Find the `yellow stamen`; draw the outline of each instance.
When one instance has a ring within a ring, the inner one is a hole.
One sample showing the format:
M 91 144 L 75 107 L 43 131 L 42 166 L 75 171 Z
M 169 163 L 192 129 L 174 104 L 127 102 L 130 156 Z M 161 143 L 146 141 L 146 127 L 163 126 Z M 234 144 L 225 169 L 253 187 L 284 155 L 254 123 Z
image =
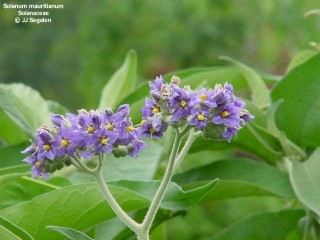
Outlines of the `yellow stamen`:
M 51 146 L 48 144 L 44 144 L 43 147 L 43 149 L 47 151 L 51 149 Z
M 128 132 L 132 132 L 134 129 L 134 127 L 130 125 L 126 127 L 126 129 Z
M 160 108 L 155 106 L 156 107 L 153 107 L 152 111 L 153 113 L 157 113 L 160 112 Z
M 109 122 L 106 126 L 107 130 L 108 130 L 112 131 L 114 128 L 115 127 L 111 124 Z
M 223 112 L 222 110 L 221 117 L 224 118 L 225 118 L 229 116 L 230 114 L 228 111 L 224 110 Z
M 205 94 L 201 94 L 199 97 L 200 100 L 203 101 L 207 100 L 207 96 Z
M 151 134 L 154 134 L 156 132 L 154 128 L 152 126 L 149 131 L 150 131 Z
M 37 167 L 41 165 L 41 163 L 42 162 L 38 161 L 35 163 L 35 167 L 36 165 Z
M 38 152 L 39 148 L 37 145 L 35 148 L 35 152 Z
M 200 121 L 204 121 L 205 120 L 205 116 L 201 114 L 200 113 L 197 117 L 198 120 Z
M 187 102 L 183 100 L 181 101 L 180 102 L 180 106 L 184 108 L 187 106 Z
M 69 142 L 68 140 L 64 139 L 62 139 L 61 142 L 61 146 L 66 147 L 68 146 Z
M 106 145 L 108 143 L 108 139 L 106 138 L 102 138 L 101 137 L 100 142 L 102 145 Z
M 141 122 L 141 126 L 142 125 L 147 122 L 147 121 L 143 119 Z
M 87 132 L 91 134 L 94 133 L 95 129 L 93 126 L 89 126 L 87 130 Z

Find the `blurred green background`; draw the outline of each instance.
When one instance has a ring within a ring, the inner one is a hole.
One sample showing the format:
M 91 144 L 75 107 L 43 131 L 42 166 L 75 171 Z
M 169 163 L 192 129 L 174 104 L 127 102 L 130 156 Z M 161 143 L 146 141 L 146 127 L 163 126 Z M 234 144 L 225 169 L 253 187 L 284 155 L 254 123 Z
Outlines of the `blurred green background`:
M 46 3 L 64 4 L 64 9 L 50 11 L 52 24 L 14 24 L 17 9 L 3 9 L 3 3 L 14 3 L 8 0 L 1 1 L 0 16 L 0 81 L 5 83 L 14 82 L 22 82 L 40 91 L 45 98 L 55 100 L 66 106 L 73 111 L 80 108 L 96 108 L 102 87 L 116 69 L 121 65 L 126 53 L 130 49 L 136 49 L 139 57 L 139 80 L 143 81 L 168 72 L 190 67 L 221 65 L 225 63 L 217 58 L 222 55 L 227 55 L 239 60 L 256 69 L 275 74 L 282 74 L 292 56 L 300 50 L 308 48 L 310 41 L 318 41 L 320 22 L 317 16 L 303 17 L 304 13 L 319 6 L 319 0 L 268 0 L 264 1 L 242 0 L 208 0 L 162 1 L 144 0 L 100 1 L 96 2 L 71 0 L 65 1 L 46 1 Z M 21 1 L 14 1 L 15 4 L 44 3 L 43 1 Z

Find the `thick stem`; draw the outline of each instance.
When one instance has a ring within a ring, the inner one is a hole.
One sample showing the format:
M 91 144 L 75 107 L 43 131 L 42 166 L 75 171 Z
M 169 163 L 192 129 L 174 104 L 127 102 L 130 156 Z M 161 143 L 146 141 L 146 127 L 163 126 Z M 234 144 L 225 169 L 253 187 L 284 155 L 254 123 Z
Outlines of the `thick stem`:
M 139 229 L 141 228 L 139 224 L 132 219 L 121 207 L 114 198 L 103 178 L 102 173 L 101 171 L 97 171 L 94 175 L 96 178 L 102 192 L 106 200 L 112 209 L 123 223 L 124 223 L 133 231 L 137 234 L 142 231 Z
M 157 212 L 166 190 L 169 184 L 173 174 L 173 170 L 175 159 L 177 155 L 181 141 L 181 137 L 182 137 L 177 130 L 174 143 L 170 156 L 167 168 L 165 174 L 161 183 L 152 201 L 144 220 L 142 224 L 143 229 L 147 232 L 147 234 L 146 238 L 140 238 L 143 239 L 149 239 L 148 234 L 152 223 Z

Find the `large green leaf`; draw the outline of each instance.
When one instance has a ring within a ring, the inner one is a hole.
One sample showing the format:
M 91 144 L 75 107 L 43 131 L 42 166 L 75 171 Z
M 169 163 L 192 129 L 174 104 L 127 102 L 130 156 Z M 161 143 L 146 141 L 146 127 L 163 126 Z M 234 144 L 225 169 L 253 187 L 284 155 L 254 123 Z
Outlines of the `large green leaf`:
M 257 73 L 247 66 L 239 62 L 228 57 L 223 57 L 221 58 L 229 61 L 233 63 L 237 66 L 239 67 L 240 71 L 246 80 L 250 89 L 252 93 L 252 100 L 255 105 L 260 109 L 264 109 L 270 106 L 271 104 L 271 100 L 269 91 L 266 85 L 263 80 Z
M 61 239 L 61 235 L 54 233 L 50 233 L 44 228 L 49 225 L 58 225 L 66 227 L 75 228 L 81 231 L 87 230 L 102 222 L 115 216 L 111 209 L 104 200 L 95 183 L 83 184 L 70 186 L 43 194 L 35 198 L 30 201 L 7 208 L 0 211 L 0 215 L 29 232 L 35 239 L 44 239 L 48 240 Z M 138 182 L 134 183 L 127 181 L 123 181 L 114 186 L 110 185 L 110 190 L 124 210 L 128 212 L 148 206 L 153 195 L 156 190 L 155 188 L 159 183 L 153 181 L 144 183 Z M 161 207 L 169 209 L 183 209 L 188 208 L 200 201 L 213 187 L 215 183 L 209 183 L 187 191 L 183 191 L 175 184 L 171 184 Z M 138 191 L 136 192 L 127 188 L 128 187 Z
M 287 160 L 287 164 L 289 171 L 290 180 L 294 190 L 299 200 L 309 208 L 320 216 L 320 200 L 319 202 L 320 196 L 320 177 L 319 173 L 320 169 L 320 148 L 318 148 L 305 162 L 301 163 L 295 161 L 291 161 Z
M 18 84 L 0 84 L 0 107 L 6 114 L 9 117 L 26 133 L 31 137 L 33 137 L 35 131 L 40 125 L 44 124 L 48 124 L 50 121 L 50 114 L 47 103 L 40 95 L 38 92 L 31 88 L 22 84 Z
M 284 131 L 288 138 L 300 146 L 305 147 L 315 147 L 319 145 L 320 140 L 320 136 L 318 133 L 318 129 L 320 129 L 320 93 L 320 55 L 318 54 L 290 71 L 277 85 L 272 92 L 272 96 L 273 100 L 283 99 L 285 101 L 279 107 L 276 113 L 276 121 L 280 130 Z
M 34 240 L 28 233 L 14 224 L 8 220 L 0 216 L 0 227 L 3 227 L 1 228 L 0 229 L 0 239 L 7 240 L 11 240 L 15 239 L 22 240 Z
M 189 184 L 206 181 L 210 181 L 213 179 L 220 179 L 219 183 L 210 194 L 207 194 L 206 201 L 247 196 L 278 196 L 286 198 L 293 198 L 294 194 L 290 184 L 288 175 L 276 168 L 263 163 L 259 163 L 248 159 L 231 159 L 229 160 L 224 160 L 216 161 L 208 165 L 197 168 L 174 176 L 173 181 L 183 186 Z
M 302 218 L 304 214 L 304 210 L 285 210 L 278 212 L 270 212 L 257 214 L 246 218 L 237 222 L 215 235 L 211 240 L 274 240 L 287 239 L 286 237 L 293 231 L 297 229 L 298 222 L 300 218 Z
M 0 209 L 6 208 L 6 207 L 30 200 L 35 197 L 42 194 L 59 188 L 58 186 L 52 184 L 16 174 L 9 175 L 5 175 L 0 178 L 0 193 L 1 191 L 0 200 Z
M 102 90 L 102 94 L 99 105 L 99 109 L 102 110 L 107 107 L 115 108 L 120 101 L 130 93 L 134 91 L 136 85 L 137 73 L 136 74 L 137 68 L 137 59 L 136 52 L 133 50 L 129 51 L 123 64 L 114 74 Z

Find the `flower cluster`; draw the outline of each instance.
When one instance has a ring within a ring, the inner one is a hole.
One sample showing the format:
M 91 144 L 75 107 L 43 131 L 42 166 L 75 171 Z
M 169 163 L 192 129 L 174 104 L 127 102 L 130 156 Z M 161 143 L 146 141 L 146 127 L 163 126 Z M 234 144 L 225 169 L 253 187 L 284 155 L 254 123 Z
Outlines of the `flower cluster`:
M 218 84 L 212 89 L 208 89 L 202 88 L 195 91 L 191 90 L 189 86 L 180 87 L 180 78 L 173 76 L 170 84 L 164 81 L 162 77 L 157 77 L 155 81 L 149 83 L 150 89 L 150 94 L 152 98 L 146 98 L 144 107 L 142 109 L 141 133 L 144 135 L 155 138 L 161 138 L 168 125 L 179 127 L 187 125 L 202 131 L 204 137 L 211 138 L 225 139 L 231 141 L 232 136 L 236 135 L 239 129 L 243 127 L 247 121 L 254 118 L 245 108 L 245 102 L 234 96 L 233 86 L 225 82 L 224 86 Z
M 44 126 L 37 130 L 33 144 L 22 152 L 30 155 L 23 160 L 33 166 L 32 175 L 34 177 L 39 176 L 48 177 L 49 173 L 53 173 L 55 170 L 60 169 L 64 166 L 70 166 L 72 158 L 84 158 L 89 159 L 96 155 L 105 154 L 113 154 L 117 157 L 129 155 L 129 156 L 136 157 L 140 151 L 146 148 L 146 144 L 140 140 L 140 130 L 133 125 L 129 116 L 129 105 L 121 105 L 116 113 L 108 109 L 103 112 L 93 110 L 89 111 L 84 110 L 80 110 L 77 115 L 68 113 L 66 117 L 58 114 L 53 114 L 51 118 L 53 126 L 49 127 Z

